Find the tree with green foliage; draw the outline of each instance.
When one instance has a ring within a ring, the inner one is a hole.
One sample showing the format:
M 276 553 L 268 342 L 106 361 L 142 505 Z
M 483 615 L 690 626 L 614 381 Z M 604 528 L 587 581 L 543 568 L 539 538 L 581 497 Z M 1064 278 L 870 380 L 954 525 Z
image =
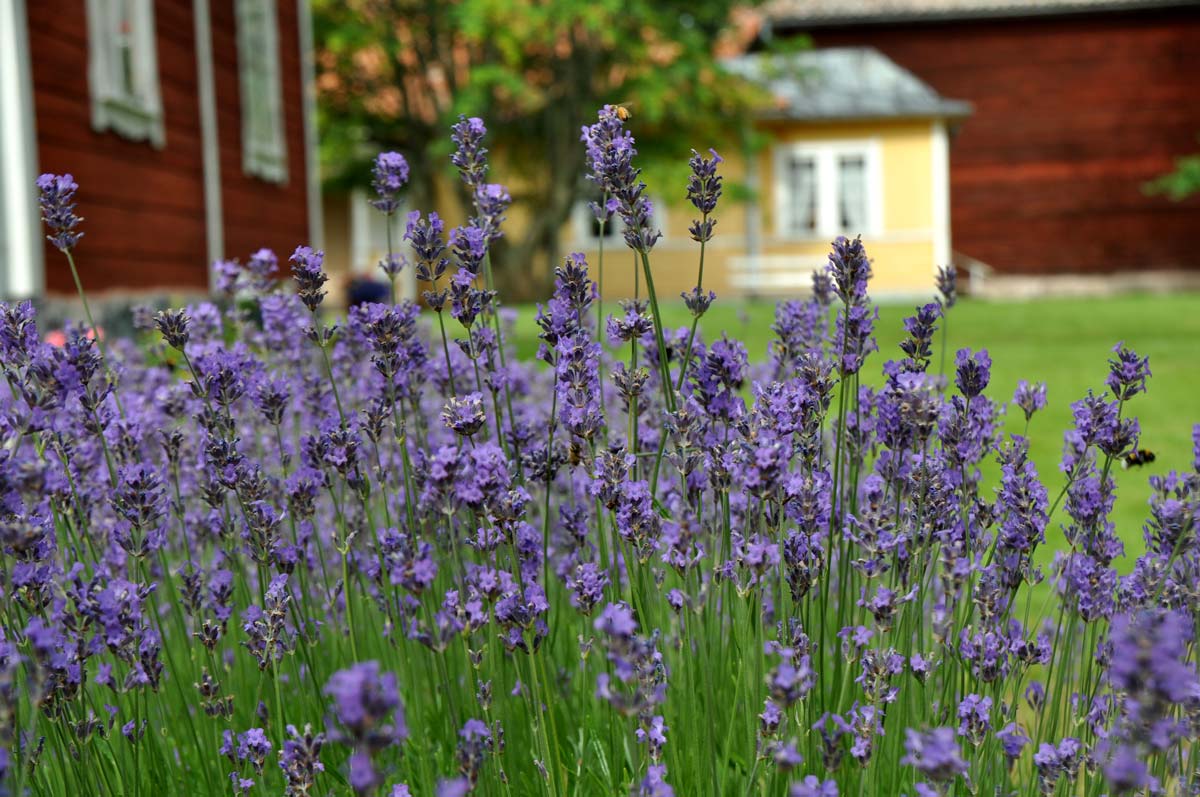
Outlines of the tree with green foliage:
M 437 171 L 449 168 L 446 131 L 460 113 L 486 119 L 498 180 L 506 184 L 514 197 L 514 210 L 526 219 L 493 254 L 500 275 L 522 275 L 508 287 L 539 288 L 528 276 L 531 262 L 554 263 L 561 254 L 559 235 L 577 199 L 587 190 L 578 131 L 606 103 L 626 105 L 634 116 L 640 156 L 651 180 L 661 185 L 677 184 L 682 197 L 685 176 L 675 164 L 686 163 L 686 151 L 739 140 L 754 92 L 722 72 L 717 52 L 735 48 L 753 34 L 742 0 L 314 0 L 323 164 L 329 185 L 365 184 L 370 159 L 380 150 L 397 149 L 414 165 L 410 196 L 414 205 L 427 207 L 439 201 Z

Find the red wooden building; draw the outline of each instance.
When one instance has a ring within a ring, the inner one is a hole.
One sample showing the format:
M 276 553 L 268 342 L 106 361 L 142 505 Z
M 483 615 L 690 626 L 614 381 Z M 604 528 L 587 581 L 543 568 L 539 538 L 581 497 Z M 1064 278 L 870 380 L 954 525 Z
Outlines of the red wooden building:
M 311 80 L 311 31 L 307 0 L 8 0 L 0 8 L 0 174 L 0 295 L 15 296 L 74 290 L 63 256 L 46 245 L 38 223 L 33 181 L 40 172 L 72 173 L 79 184 L 77 213 L 85 218 L 77 262 L 88 291 L 112 288 L 206 288 L 212 259 L 245 256 L 264 245 L 285 256 L 299 243 L 310 243 L 320 230 Z
M 775 0 L 767 5 L 762 38 L 810 35 L 814 46 L 871 46 L 943 94 L 970 102 L 974 108 L 950 145 L 951 211 L 955 257 L 985 263 L 1001 274 L 1095 273 L 1175 269 L 1200 270 L 1200 196 L 1180 203 L 1146 193 L 1145 183 L 1170 170 L 1176 157 L 1200 150 L 1200 3 L 1165 0 Z

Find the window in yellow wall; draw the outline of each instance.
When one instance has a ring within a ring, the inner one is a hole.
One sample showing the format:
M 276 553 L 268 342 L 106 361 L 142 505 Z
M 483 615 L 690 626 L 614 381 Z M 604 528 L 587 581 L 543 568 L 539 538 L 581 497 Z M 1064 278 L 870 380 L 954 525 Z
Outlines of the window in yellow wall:
M 790 200 L 787 221 L 789 231 L 793 234 L 809 234 L 817 232 L 817 163 L 815 158 L 810 155 L 802 155 L 796 154 L 789 159 L 787 177 L 789 181 L 788 192 Z
M 869 141 L 802 142 L 777 149 L 775 162 L 776 234 L 784 238 L 813 239 L 842 234 L 877 233 L 881 225 L 882 184 L 877 143 Z
M 862 154 L 838 156 L 838 183 L 837 187 L 839 228 L 843 232 L 860 231 L 867 226 L 866 177 L 866 160 Z

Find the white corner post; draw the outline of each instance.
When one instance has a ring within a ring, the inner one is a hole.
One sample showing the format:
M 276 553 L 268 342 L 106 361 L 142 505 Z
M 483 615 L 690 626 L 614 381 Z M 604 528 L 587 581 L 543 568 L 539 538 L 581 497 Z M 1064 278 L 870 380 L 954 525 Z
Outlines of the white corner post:
M 43 252 L 35 182 L 38 174 L 32 76 L 25 0 L 0 1 L 0 299 L 25 298 L 41 295 L 44 291 Z
M 939 267 L 949 266 L 952 257 L 951 242 L 949 150 L 949 138 L 946 121 L 939 118 L 932 123 L 931 137 L 932 161 L 932 201 L 934 272 Z
M 762 250 L 762 212 L 761 208 L 762 194 L 761 178 L 759 171 L 759 161 L 760 153 L 748 144 L 749 136 L 744 134 L 741 141 L 743 156 L 745 160 L 745 180 L 751 198 L 745 203 L 745 244 L 744 255 L 746 260 L 748 276 L 751 285 L 755 285 L 760 267 L 760 257 Z M 753 295 L 755 291 L 752 289 L 748 292 Z
M 310 0 L 297 0 L 297 14 L 300 52 L 302 104 L 305 156 L 309 237 L 311 245 L 315 248 L 323 248 L 323 222 L 318 135 L 316 113 L 316 87 L 313 31 Z
M 216 109 L 209 0 L 193 0 L 197 71 L 197 88 L 202 146 L 202 171 L 203 175 L 206 233 L 206 268 L 211 288 L 216 273 L 209 267 L 212 262 L 224 257 L 224 235 L 220 167 L 220 155 Z

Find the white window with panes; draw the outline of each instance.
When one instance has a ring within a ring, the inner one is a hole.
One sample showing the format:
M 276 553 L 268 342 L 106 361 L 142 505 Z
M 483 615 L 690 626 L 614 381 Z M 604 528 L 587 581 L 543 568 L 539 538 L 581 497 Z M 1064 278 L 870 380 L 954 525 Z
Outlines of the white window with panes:
M 149 142 L 158 149 L 165 145 L 165 136 L 157 59 L 153 0 L 87 0 L 89 63 L 88 74 L 93 128 L 99 131 L 110 130 L 129 139 Z
M 282 97 L 278 26 L 275 0 L 236 0 L 239 83 L 241 98 L 243 169 L 246 173 L 270 182 L 283 183 L 287 181 L 287 150 Z
M 777 148 L 775 155 L 775 232 L 778 237 L 792 239 L 826 239 L 837 235 L 878 234 L 882 225 L 882 184 L 877 143 L 870 141 L 793 144 Z

